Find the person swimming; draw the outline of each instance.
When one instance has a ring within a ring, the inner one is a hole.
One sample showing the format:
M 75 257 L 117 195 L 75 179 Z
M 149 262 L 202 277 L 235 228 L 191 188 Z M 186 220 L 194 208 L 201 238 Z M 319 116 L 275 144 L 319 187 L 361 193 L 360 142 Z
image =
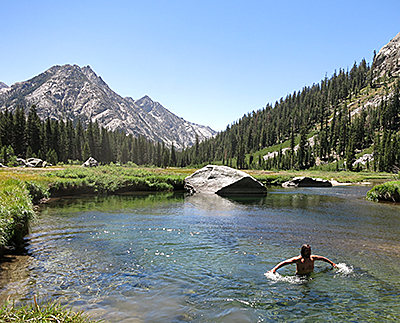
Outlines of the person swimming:
M 274 273 L 280 268 L 287 265 L 292 264 L 296 264 L 296 275 L 306 275 L 312 273 L 314 269 L 314 262 L 318 260 L 326 262 L 330 264 L 335 268 L 338 266 L 333 262 L 325 257 L 317 255 L 312 255 L 310 245 L 304 244 L 301 248 L 300 255 L 283 261 L 278 264 L 268 272 Z

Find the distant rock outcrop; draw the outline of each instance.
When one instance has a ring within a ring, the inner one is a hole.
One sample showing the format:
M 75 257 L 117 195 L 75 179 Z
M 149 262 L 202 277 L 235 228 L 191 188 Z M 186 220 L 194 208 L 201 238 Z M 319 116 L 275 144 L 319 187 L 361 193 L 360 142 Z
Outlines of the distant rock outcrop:
M 251 176 L 246 173 L 226 166 L 208 165 L 197 171 L 185 179 L 185 189 L 192 193 L 219 194 L 217 195 L 223 196 L 259 195 L 267 195 L 267 190 L 265 186 Z
M 99 165 L 98 161 L 92 157 L 89 157 L 82 165 L 82 167 L 98 167 Z
M 381 48 L 375 58 L 372 66 L 373 72 L 373 80 L 375 81 L 381 77 L 385 75 L 392 76 L 400 76 L 400 32 L 387 44 Z
M 21 158 L 17 158 L 16 161 L 18 164 L 19 165 L 25 167 L 43 167 L 50 166 L 52 165 L 43 160 L 38 158 L 30 158 L 26 159 L 26 160 Z
M 288 181 L 282 184 L 282 186 L 287 188 L 298 187 L 332 187 L 332 183 L 330 181 L 317 178 L 303 177 L 296 177 L 289 181 Z

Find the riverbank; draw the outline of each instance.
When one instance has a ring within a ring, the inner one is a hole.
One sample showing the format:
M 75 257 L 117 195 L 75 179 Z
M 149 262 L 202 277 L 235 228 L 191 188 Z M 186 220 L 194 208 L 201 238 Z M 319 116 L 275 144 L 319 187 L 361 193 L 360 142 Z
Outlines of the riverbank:
M 112 166 L 102 166 L 94 168 L 84 168 L 77 166 L 65 166 L 67 167 L 31 168 L 8 168 L 0 170 L 0 254 L 4 254 L 6 250 L 22 248 L 23 238 L 27 233 L 29 221 L 34 218 L 34 204 L 38 204 L 51 197 L 56 197 L 87 194 L 117 194 L 129 191 L 179 191 L 184 190 L 184 179 L 196 169 L 169 168 L 167 169 Z M 294 177 L 305 176 L 326 179 L 341 184 L 355 183 L 367 185 L 373 185 L 370 183 L 382 183 L 393 179 L 393 174 L 384 173 L 348 172 L 295 171 L 282 171 L 278 172 L 262 171 L 246 171 L 265 185 L 280 185 Z M 369 199 L 374 200 L 389 199 L 394 196 L 391 200 L 397 200 L 399 189 L 392 181 L 385 185 L 386 191 L 378 187 Z
M 393 174 L 387 173 L 363 172 L 353 172 L 343 171 L 339 172 L 327 171 L 284 171 L 274 172 L 258 170 L 247 171 L 247 172 L 265 185 L 280 185 L 287 181 L 292 179 L 295 177 L 304 177 L 319 178 L 333 182 L 334 185 L 373 185 L 382 183 L 388 181 L 393 180 L 394 178 Z
M 376 202 L 382 201 L 386 201 L 400 203 L 400 181 L 391 181 L 378 185 L 374 186 L 367 194 L 367 199 Z
M 65 167 L 43 168 L 39 169 L 33 168 L 6 168 L 0 170 L 0 256 L 7 252 L 14 251 L 23 248 L 23 238 L 28 232 L 28 224 L 35 216 L 34 205 L 44 202 L 49 198 L 54 197 L 88 194 L 116 194 L 131 191 L 175 191 L 184 190 L 184 178 L 194 170 L 178 169 L 141 168 L 129 167 L 105 166 L 93 168 L 85 168 L 74 166 Z

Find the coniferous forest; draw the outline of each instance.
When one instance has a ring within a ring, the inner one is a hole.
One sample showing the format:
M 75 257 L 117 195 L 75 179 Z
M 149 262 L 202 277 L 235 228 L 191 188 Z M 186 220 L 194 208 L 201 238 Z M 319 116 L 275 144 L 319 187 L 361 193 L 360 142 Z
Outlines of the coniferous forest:
M 54 165 L 58 163 L 80 163 L 92 156 L 103 164 L 116 163 L 125 164 L 129 162 L 139 165 L 155 165 L 159 167 L 174 166 L 176 162 L 176 156 L 174 147 L 168 148 L 161 142 L 153 143 L 142 136 L 134 137 L 119 131 L 111 132 L 99 126 L 97 122 L 90 122 L 85 130 L 80 121 L 74 126 L 71 121 L 63 121 L 48 119 L 42 122 L 36 112 L 36 107 L 32 106 L 27 117 L 22 106 L 17 108 L 14 113 L 6 111 L 0 114 L 0 131 L 1 153 L 0 157 L 5 165 L 15 165 L 17 158 L 28 158 L 35 157 L 45 160 Z
M 242 169 L 262 169 L 271 170 L 306 169 L 318 167 L 333 170 L 362 170 L 396 172 L 400 167 L 400 83 L 393 78 L 374 79 L 372 70 L 363 59 L 359 64 L 355 63 L 349 72 L 341 69 L 333 74 L 331 78 L 326 77 L 319 83 L 306 87 L 283 98 L 273 104 L 268 104 L 262 109 L 248 113 L 211 139 L 201 142 L 197 140 L 194 146 L 178 151 L 173 147 L 168 147 L 162 142 L 152 142 L 141 136 L 137 137 L 118 131 L 110 131 L 91 121 L 86 128 L 79 121 L 76 125 L 69 121 L 47 119 L 43 121 L 38 118 L 35 106 L 30 107 L 28 115 L 25 114 L 25 107 L 18 107 L 13 114 L 7 110 L 0 113 L 0 140 L 1 154 L 0 158 L 5 165 L 15 165 L 17 158 L 38 157 L 52 164 L 63 163 L 79 163 L 92 156 L 103 164 L 116 163 L 164 167 L 171 166 L 185 167 L 190 166 L 198 167 L 210 163 L 222 164 Z M 360 155 L 368 156 L 363 163 L 354 163 Z M 374 104 L 368 104 L 372 100 Z

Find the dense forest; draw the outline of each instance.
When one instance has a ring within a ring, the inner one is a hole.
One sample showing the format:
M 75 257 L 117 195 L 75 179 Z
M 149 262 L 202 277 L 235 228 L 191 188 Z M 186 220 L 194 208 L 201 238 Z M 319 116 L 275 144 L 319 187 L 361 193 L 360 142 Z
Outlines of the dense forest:
M 91 121 L 85 129 L 79 121 L 75 126 L 69 121 L 47 119 L 43 121 L 38 118 L 35 106 L 31 107 L 26 117 L 24 107 L 17 108 L 14 113 L 6 111 L 0 113 L 0 135 L 1 161 L 7 165 L 15 165 L 17 158 L 38 157 L 52 164 L 63 163 L 79 163 L 91 156 L 104 164 L 113 163 L 145 165 L 162 167 L 173 166 L 199 166 L 209 163 L 217 163 L 239 168 L 270 169 L 306 169 L 313 167 L 328 165 L 337 169 L 358 170 L 365 168 L 376 171 L 397 171 L 400 166 L 400 83 L 391 79 L 373 81 L 372 70 L 363 59 L 359 65 L 355 63 L 350 71 L 340 70 L 330 78 L 325 77 L 320 83 L 309 86 L 259 110 L 249 113 L 230 125 L 215 137 L 202 142 L 196 141 L 194 146 L 178 151 L 173 147 L 167 147 L 161 142 L 152 142 L 143 137 L 134 137 L 119 131 L 112 132 Z M 355 164 L 356 156 L 362 154 L 369 156 L 364 163 Z M 371 98 L 381 98 L 378 104 L 367 104 Z
M 25 115 L 23 107 L 17 108 L 14 113 L 7 111 L 0 113 L 0 141 L 1 153 L 0 158 L 4 165 L 17 165 L 17 158 L 26 158 L 35 157 L 45 160 L 53 165 L 59 163 L 73 163 L 78 164 L 92 156 L 103 164 L 116 163 L 125 164 L 129 162 L 139 165 L 155 165 L 159 167 L 173 166 L 177 164 L 176 155 L 174 147 L 168 148 L 161 142 L 154 143 L 141 136 L 135 137 L 119 131 L 111 132 L 104 128 L 99 126 L 97 122 L 90 122 L 85 130 L 80 121 L 74 126 L 71 121 L 54 120 L 49 118 L 42 122 L 37 114 L 35 106 L 31 106 L 28 116 Z

